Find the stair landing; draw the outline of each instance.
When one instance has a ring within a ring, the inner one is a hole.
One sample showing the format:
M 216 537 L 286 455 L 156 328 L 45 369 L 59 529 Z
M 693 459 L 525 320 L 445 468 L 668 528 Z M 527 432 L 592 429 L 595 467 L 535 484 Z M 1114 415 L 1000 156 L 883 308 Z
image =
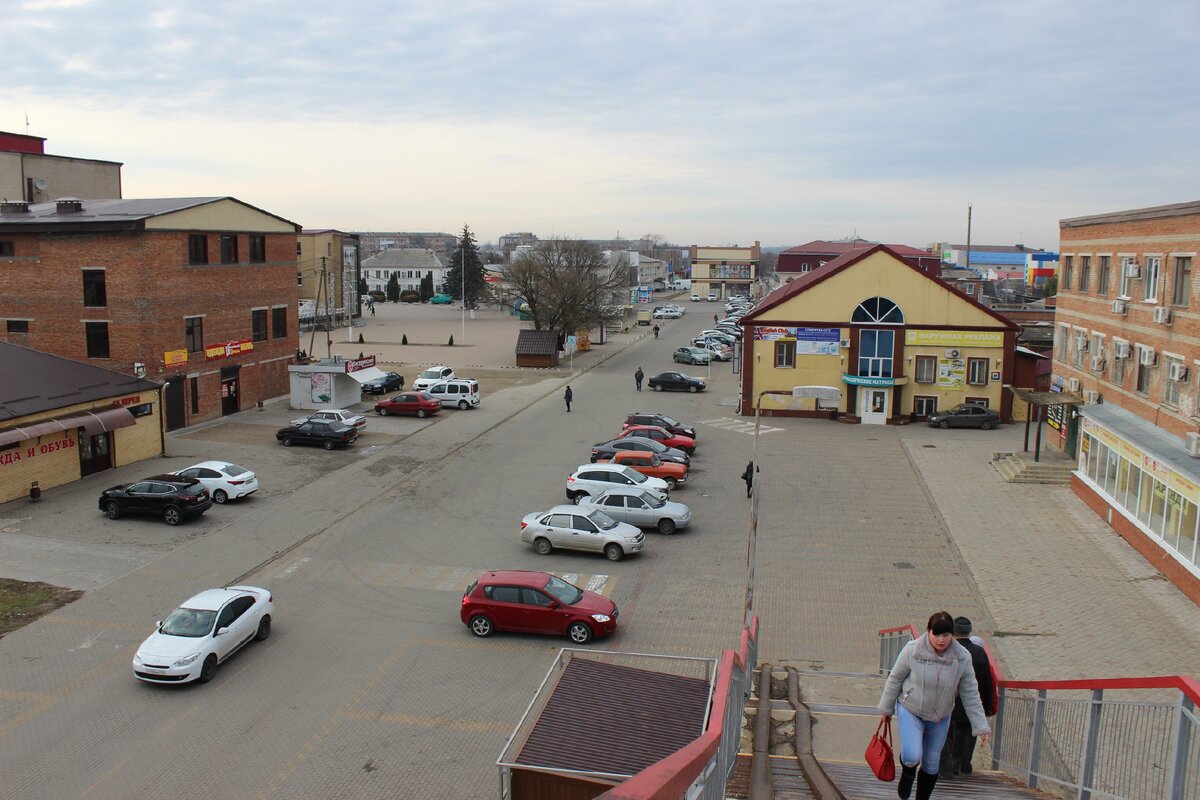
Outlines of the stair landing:
M 954 779 L 939 781 L 933 795 L 940 800 L 1014 800 L 1018 798 L 1034 800 L 1058 800 L 1055 796 L 1024 786 L 997 772 L 977 770 L 971 774 Z M 826 773 L 847 798 L 858 800 L 893 800 L 896 796 L 896 782 L 880 782 L 865 763 L 848 763 L 821 760 L 821 764 Z

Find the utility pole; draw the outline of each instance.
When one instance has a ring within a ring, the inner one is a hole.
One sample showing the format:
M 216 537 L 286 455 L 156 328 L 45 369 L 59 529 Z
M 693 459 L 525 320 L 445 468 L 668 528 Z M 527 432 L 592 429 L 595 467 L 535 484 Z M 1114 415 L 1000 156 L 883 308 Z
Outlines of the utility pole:
M 971 239 L 972 215 L 972 207 L 969 203 L 968 208 L 968 225 L 967 229 L 966 256 L 966 261 L 965 265 L 966 269 L 970 270 L 970 257 L 971 253 L 970 249 Z
M 324 292 L 325 298 L 325 309 L 324 322 L 322 328 L 326 338 L 327 350 L 327 358 L 332 358 L 331 346 L 332 340 L 329 334 L 331 328 L 330 299 L 328 288 L 327 265 L 326 266 L 327 256 L 321 256 L 321 287 L 318 292 Z M 319 307 L 319 295 L 317 304 Z

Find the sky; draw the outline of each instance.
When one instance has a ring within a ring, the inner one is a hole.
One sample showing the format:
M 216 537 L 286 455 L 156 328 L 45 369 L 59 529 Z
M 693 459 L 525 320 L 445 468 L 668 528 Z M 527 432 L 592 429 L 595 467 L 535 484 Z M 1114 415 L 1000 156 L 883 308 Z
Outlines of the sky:
M 159 2 L 128 0 L 0 0 L 0 130 L 45 137 L 47 153 L 122 162 L 124 197 L 232 196 L 309 228 L 456 232 L 468 224 L 483 244 L 510 232 L 585 238 L 660 236 L 676 244 L 785 246 L 850 236 L 916 246 L 965 240 L 970 205 L 973 243 L 1057 248 L 1059 219 L 1200 199 L 1200 47 L 1200 4 L 1194 0 L 1009 0 L 770 0 L 735 3 L 704 0 L 534 0 L 434 2 L 430 0 L 218 0 Z

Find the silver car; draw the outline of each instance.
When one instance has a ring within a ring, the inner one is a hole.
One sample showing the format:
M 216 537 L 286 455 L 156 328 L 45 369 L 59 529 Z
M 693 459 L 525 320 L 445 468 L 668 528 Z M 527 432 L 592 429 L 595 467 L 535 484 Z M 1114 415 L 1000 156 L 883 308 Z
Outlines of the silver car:
M 615 520 L 648 529 L 655 529 L 666 535 L 687 527 L 692 519 L 692 513 L 688 505 L 664 500 L 639 488 L 615 487 L 596 497 L 581 501 L 577 507 L 599 510 Z
M 567 549 L 603 553 L 611 561 L 620 561 L 626 554 L 642 552 L 645 542 L 644 534 L 635 526 L 614 520 L 598 509 L 584 508 L 574 505 L 559 505 L 549 510 L 526 515 L 521 522 L 521 540 L 534 546 L 535 553 L 548 556 L 554 549 Z

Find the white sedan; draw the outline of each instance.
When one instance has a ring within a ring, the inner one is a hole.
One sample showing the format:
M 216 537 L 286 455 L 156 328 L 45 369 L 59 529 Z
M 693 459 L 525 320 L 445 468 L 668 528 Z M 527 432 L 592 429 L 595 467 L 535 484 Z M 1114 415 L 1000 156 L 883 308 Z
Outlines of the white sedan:
M 179 476 L 193 478 L 200 481 L 208 490 L 214 502 L 220 504 L 247 496 L 257 491 L 259 486 L 255 473 L 235 464 L 222 461 L 205 461 L 172 473 Z
M 526 515 L 521 522 L 520 536 L 522 541 L 533 545 L 538 555 L 548 555 L 556 549 L 578 550 L 602 553 L 611 561 L 619 561 L 628 554 L 642 552 L 645 544 L 645 536 L 636 526 L 614 520 L 596 508 L 581 508 L 575 505 L 558 505 L 546 511 Z
M 291 426 L 298 426 L 310 421 L 342 423 L 348 427 L 362 429 L 366 424 L 366 418 L 344 409 L 328 409 L 316 411 L 308 416 L 291 420 Z
M 681 312 L 677 310 L 668 308 L 661 308 L 653 311 L 653 318 L 658 319 L 678 319 L 682 317 Z
M 212 679 L 219 665 L 252 640 L 263 641 L 270 635 L 274 599 L 268 589 L 251 586 L 231 586 L 225 588 L 205 590 L 186 601 L 165 620 L 156 623 L 156 631 L 141 644 L 132 662 L 135 677 L 149 683 L 184 683 L 192 681 L 206 682 Z

